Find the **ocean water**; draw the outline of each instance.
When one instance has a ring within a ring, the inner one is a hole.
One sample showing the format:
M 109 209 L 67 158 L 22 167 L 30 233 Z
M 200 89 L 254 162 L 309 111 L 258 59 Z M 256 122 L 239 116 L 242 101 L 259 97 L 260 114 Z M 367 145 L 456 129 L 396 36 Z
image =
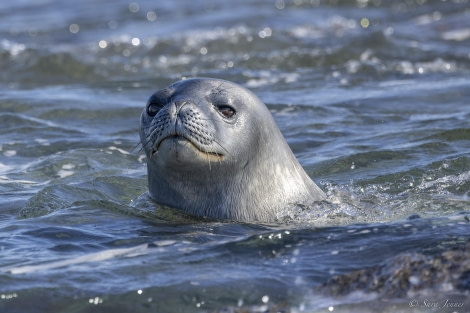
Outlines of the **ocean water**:
M 138 1 L 106 0 L 98 1 L 20 0 L 0 3 L 0 279 L 0 312 L 470 312 L 470 3 L 465 0 L 349 0 Z M 305 170 L 328 195 L 329 203 L 314 209 L 292 208 L 280 211 L 275 225 L 224 222 L 186 216 L 177 210 L 159 208 L 148 199 L 145 157 L 139 145 L 139 116 L 151 93 L 183 78 L 202 76 L 226 79 L 248 87 L 267 104 L 286 139 Z

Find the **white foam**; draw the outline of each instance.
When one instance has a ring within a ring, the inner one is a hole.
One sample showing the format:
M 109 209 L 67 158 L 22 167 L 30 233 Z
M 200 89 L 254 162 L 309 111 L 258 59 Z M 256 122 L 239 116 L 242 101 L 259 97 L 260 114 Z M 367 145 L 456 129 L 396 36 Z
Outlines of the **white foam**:
M 65 170 L 70 170 L 75 168 L 75 165 L 71 163 L 67 163 L 69 164 L 65 164 L 61 167 Z
M 17 153 L 17 151 L 15 150 L 7 150 L 3 152 L 4 155 L 8 157 L 11 157 L 16 155 Z
M 470 37 L 470 28 L 463 28 L 465 29 L 450 30 L 452 31 L 443 32 L 442 34 L 442 38 L 445 40 L 459 41 L 463 41 L 469 39 Z
M 39 138 L 36 138 L 35 141 L 36 142 L 44 146 L 50 146 L 50 142 L 48 140 Z
M 0 45 L 3 49 L 8 50 L 11 55 L 14 56 L 18 55 L 19 54 L 25 50 L 26 48 L 25 44 L 21 44 L 17 43 L 4 39 L 0 42 L 1 43 Z
M 0 163 L 0 173 L 4 173 L 9 171 L 13 169 L 15 167 L 7 165 L 6 165 L 2 163 Z
M 129 248 L 116 249 L 112 249 L 101 251 L 96 253 L 92 253 L 70 259 L 38 265 L 34 265 L 19 267 L 11 268 L 2 271 L 5 272 L 9 272 L 12 274 L 22 274 L 53 269 L 73 265 L 86 263 L 91 262 L 97 262 L 106 260 L 111 259 L 117 257 L 130 257 L 142 254 L 148 249 L 148 244 L 143 244 L 138 246 Z
M 59 178 L 63 178 L 71 176 L 75 173 L 74 171 L 66 170 L 59 170 L 57 174 Z
M 111 146 L 107 148 L 112 151 L 117 151 L 121 153 L 122 154 L 126 155 L 130 155 L 130 153 L 129 152 L 122 149 L 114 146 Z

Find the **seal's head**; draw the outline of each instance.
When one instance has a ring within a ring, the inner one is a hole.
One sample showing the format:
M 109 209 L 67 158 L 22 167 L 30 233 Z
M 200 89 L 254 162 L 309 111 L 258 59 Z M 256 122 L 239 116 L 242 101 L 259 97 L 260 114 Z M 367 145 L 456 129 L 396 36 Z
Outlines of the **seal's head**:
M 149 192 L 152 199 L 160 204 L 181 209 L 191 214 L 216 218 L 246 221 L 274 221 L 277 211 L 288 205 L 309 204 L 324 198 L 323 192 L 313 183 L 294 157 L 267 108 L 253 93 L 234 83 L 216 79 L 195 78 L 177 82 L 157 92 L 151 96 L 142 114 L 140 134 L 142 144 L 148 160 L 148 170 Z

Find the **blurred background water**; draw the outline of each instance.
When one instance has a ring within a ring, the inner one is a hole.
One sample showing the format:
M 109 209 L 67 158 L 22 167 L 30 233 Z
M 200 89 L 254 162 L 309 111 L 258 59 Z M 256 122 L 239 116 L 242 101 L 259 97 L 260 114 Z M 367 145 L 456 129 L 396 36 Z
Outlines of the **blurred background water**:
M 458 312 L 469 311 L 470 269 L 470 199 L 470 3 L 465 0 L 325 0 L 159 1 L 87 0 L 83 1 L 23 0 L 0 3 L 0 278 L 0 312 L 234 312 L 239 311 L 332 312 L 429 312 L 429 298 L 441 305 L 446 299 L 462 304 Z M 331 204 L 312 210 L 300 208 L 279 211 L 279 225 L 225 223 L 190 218 L 173 210 L 162 210 L 148 200 L 145 158 L 138 145 L 139 115 L 151 93 L 183 77 L 214 77 L 234 81 L 252 90 L 268 105 L 280 128 L 305 170 L 328 195 Z

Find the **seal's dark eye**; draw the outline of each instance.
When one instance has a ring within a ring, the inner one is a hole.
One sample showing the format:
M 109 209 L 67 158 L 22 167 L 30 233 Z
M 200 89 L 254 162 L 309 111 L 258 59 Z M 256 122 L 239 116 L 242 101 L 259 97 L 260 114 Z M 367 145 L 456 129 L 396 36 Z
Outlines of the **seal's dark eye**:
M 154 99 L 150 99 L 147 105 L 146 110 L 148 115 L 151 116 L 155 116 L 164 106 L 163 104 L 158 101 L 157 101 Z
M 158 112 L 160 108 L 160 106 L 159 106 L 154 103 L 149 103 L 147 106 L 147 114 L 150 116 L 155 116 Z
M 225 105 L 220 105 L 222 106 L 218 106 L 218 108 L 217 108 L 222 115 L 227 118 L 230 118 L 234 116 L 235 112 L 235 111 L 232 107 Z

